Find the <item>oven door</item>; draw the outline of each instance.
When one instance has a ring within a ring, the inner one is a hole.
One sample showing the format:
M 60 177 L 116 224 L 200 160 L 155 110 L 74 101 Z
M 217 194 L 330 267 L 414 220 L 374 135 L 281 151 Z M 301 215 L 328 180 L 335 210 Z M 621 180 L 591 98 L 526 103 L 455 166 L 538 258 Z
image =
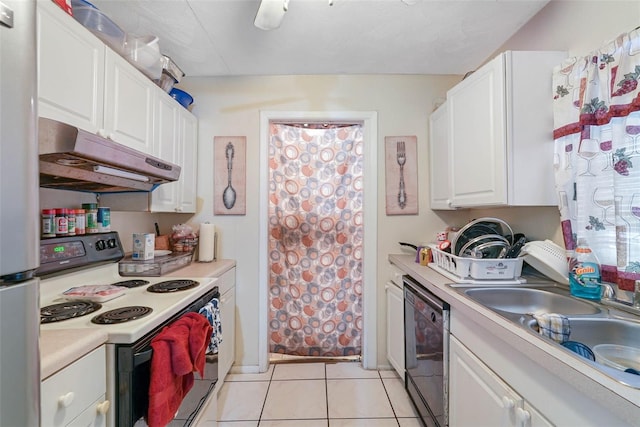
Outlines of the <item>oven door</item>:
M 131 347 L 122 346 L 117 349 L 119 362 L 118 385 L 117 426 L 145 426 L 144 418 L 149 404 L 149 390 L 151 366 L 153 351 L 150 347 L 137 352 Z M 215 386 L 218 378 L 218 354 L 207 354 L 205 358 L 204 375 L 201 379 L 196 373 L 194 384 L 182 402 L 171 425 L 176 426 L 191 426 Z M 127 360 L 132 360 L 131 364 L 124 363 Z M 130 370 L 123 367 L 127 365 L 131 366 Z
M 221 297 L 217 286 L 195 303 L 184 309 L 173 318 L 163 324 L 137 342 L 129 345 L 116 345 L 116 387 L 117 393 L 116 416 L 116 425 L 119 427 L 146 426 L 144 419 L 147 414 L 149 403 L 149 389 L 151 377 L 151 362 L 153 355 L 151 341 L 164 327 L 172 323 L 187 312 L 196 312 L 213 298 Z M 215 387 L 218 377 L 218 354 L 206 354 L 204 374 L 202 378 L 196 372 L 194 385 L 185 397 L 172 422 L 171 426 L 190 426 L 197 417 L 200 410 Z
M 437 426 L 442 427 L 447 425 L 448 352 L 448 321 L 449 305 L 441 300 L 418 284 L 408 276 L 403 276 L 405 310 L 405 366 L 406 372 L 405 385 L 409 394 L 420 414 L 422 419 L 426 426 Z

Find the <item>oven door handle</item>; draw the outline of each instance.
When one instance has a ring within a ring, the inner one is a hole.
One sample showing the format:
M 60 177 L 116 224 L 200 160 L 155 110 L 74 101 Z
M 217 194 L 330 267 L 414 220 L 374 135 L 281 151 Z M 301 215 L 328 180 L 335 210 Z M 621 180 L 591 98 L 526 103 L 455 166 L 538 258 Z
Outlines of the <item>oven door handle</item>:
M 133 361 L 134 367 L 138 367 L 144 363 L 148 362 L 151 358 L 153 354 L 153 350 L 151 347 L 150 349 L 134 354 Z

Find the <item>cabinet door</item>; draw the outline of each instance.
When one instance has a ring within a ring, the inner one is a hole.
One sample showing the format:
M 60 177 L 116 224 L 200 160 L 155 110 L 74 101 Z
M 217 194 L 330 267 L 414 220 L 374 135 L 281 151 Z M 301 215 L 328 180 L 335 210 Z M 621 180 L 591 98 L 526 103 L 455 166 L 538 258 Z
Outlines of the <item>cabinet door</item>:
M 221 318 L 223 335 L 223 341 L 220 345 L 219 362 L 219 381 L 223 381 L 234 362 L 235 356 L 235 307 L 236 299 L 234 286 L 222 295 L 220 300 L 221 310 Z
M 507 204 L 506 128 L 505 119 L 505 86 L 504 55 L 498 55 L 495 59 L 482 67 L 453 88 L 446 94 L 449 111 L 449 136 L 451 143 L 452 168 L 451 172 L 452 202 L 453 206 L 460 207 L 503 205 Z
M 106 400 L 105 396 L 103 396 L 93 403 L 83 412 L 65 427 L 106 427 L 106 411 L 110 405 Z
M 404 380 L 405 376 L 404 357 L 404 310 L 403 289 L 390 282 L 385 285 L 387 300 L 387 357 L 389 361 L 399 375 Z
M 155 97 L 157 86 L 153 85 L 151 81 L 123 58 L 108 48 L 106 48 L 105 61 L 105 103 L 104 132 L 105 136 L 126 146 L 148 154 L 153 152 L 153 120 Z
M 537 411 L 536 409 L 526 402 L 524 402 L 524 408 L 516 408 L 516 418 L 518 423 L 518 427 L 553 427 L 554 425 Z
M 499 426 L 503 427 L 516 425 L 516 408 L 523 406 L 523 400 L 452 335 L 450 339 L 449 414 L 449 423 L 450 427 L 479 426 Z
M 429 153 L 430 175 L 430 205 L 431 209 L 444 209 L 442 210 L 454 209 L 451 204 L 451 181 L 450 176 L 451 170 L 450 165 L 451 161 L 450 148 L 450 143 L 448 134 L 448 107 L 446 102 L 430 115 L 429 121 L 430 126 L 429 133 Z
M 197 134 L 198 122 L 196 117 L 179 105 L 180 138 L 181 152 L 180 156 L 181 174 L 179 182 L 179 202 L 177 211 L 184 213 L 196 213 L 197 182 L 197 167 L 198 169 L 197 154 L 198 143 Z
M 90 132 L 97 132 L 103 125 L 104 67 L 105 48 L 103 43 L 51 1 L 37 1 L 38 107 L 39 116 L 55 119 L 78 127 Z
M 166 161 L 179 164 L 180 149 L 179 108 L 182 108 L 174 99 L 164 93 L 159 93 L 157 97 L 157 102 L 155 114 L 155 132 L 154 155 Z M 178 195 L 180 183 L 183 178 L 184 169 L 178 181 L 164 184 L 161 185 L 151 193 L 151 211 L 158 212 L 175 212 L 178 202 Z
M 53 427 L 66 425 L 79 416 L 88 408 L 92 408 L 93 413 L 97 418 L 96 400 L 104 399 L 106 392 L 106 364 L 105 347 L 101 346 L 43 381 L 41 385 L 41 425 Z M 100 418 L 104 419 L 104 413 Z

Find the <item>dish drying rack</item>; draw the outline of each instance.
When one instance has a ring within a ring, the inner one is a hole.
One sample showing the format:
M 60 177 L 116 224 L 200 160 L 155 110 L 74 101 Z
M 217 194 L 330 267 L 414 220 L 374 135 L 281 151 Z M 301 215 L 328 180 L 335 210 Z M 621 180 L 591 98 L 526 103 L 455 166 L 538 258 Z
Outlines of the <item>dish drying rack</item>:
M 430 245 L 433 261 L 428 266 L 456 283 L 473 284 L 493 284 L 516 285 L 526 283 L 526 279 L 520 277 L 522 272 L 523 258 L 480 259 L 465 257 L 460 257 L 440 250 L 434 245 Z

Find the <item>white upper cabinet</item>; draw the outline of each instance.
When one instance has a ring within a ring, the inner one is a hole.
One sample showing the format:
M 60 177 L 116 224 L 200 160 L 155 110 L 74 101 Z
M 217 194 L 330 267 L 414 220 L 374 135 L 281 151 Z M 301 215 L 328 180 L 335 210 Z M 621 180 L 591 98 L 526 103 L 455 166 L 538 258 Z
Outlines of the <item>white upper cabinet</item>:
M 511 206 L 551 206 L 557 204 L 554 188 L 553 156 L 552 69 L 566 57 L 565 52 L 524 52 L 508 51 L 499 55 L 447 92 L 449 115 L 448 137 L 451 144 L 450 159 L 451 203 L 453 207 Z
M 155 120 L 157 125 L 156 129 L 155 142 L 153 154 L 158 157 L 176 164 L 179 156 L 179 133 L 178 108 L 183 108 L 168 96 L 158 96 L 159 100 L 157 104 Z M 185 172 L 183 167 L 181 173 L 180 180 L 175 182 L 164 184 L 155 189 L 151 194 L 150 207 L 151 211 L 173 212 L 178 203 L 178 188 Z
M 104 136 L 136 150 L 150 154 L 153 150 L 153 108 L 156 101 L 155 96 L 157 88 L 148 78 L 119 55 L 110 49 L 106 47 L 105 74 L 105 93 Z
M 96 133 L 144 153 L 151 153 L 153 144 L 153 116 L 154 94 L 157 86 L 123 58 L 109 48 L 99 39 L 51 1 L 38 1 L 38 69 L 39 115 L 64 122 L 90 132 Z
M 180 180 L 174 182 L 161 185 L 151 193 L 149 205 L 149 209 L 154 212 L 196 213 L 197 155 L 197 118 L 165 93 L 159 89 L 155 120 L 156 128 L 154 155 L 158 157 L 172 162 L 181 166 Z
M 197 179 L 197 169 L 198 123 L 197 118 L 181 106 L 179 107 L 180 137 L 180 144 L 182 152 L 181 157 L 181 163 L 182 169 L 179 188 L 179 194 L 178 212 L 189 213 L 196 213 Z
M 40 116 L 59 120 L 94 133 L 103 127 L 105 45 L 97 37 L 88 37 L 86 29 L 70 17 L 51 1 L 39 1 L 37 9 L 38 59 L 38 93 L 39 101 L 38 110 Z
M 430 116 L 429 121 L 429 153 L 430 175 L 430 205 L 431 209 L 435 209 L 444 210 L 453 209 L 451 202 L 450 161 L 450 151 L 451 147 L 448 132 L 449 121 L 448 120 L 448 106 L 446 102 L 436 109 Z

